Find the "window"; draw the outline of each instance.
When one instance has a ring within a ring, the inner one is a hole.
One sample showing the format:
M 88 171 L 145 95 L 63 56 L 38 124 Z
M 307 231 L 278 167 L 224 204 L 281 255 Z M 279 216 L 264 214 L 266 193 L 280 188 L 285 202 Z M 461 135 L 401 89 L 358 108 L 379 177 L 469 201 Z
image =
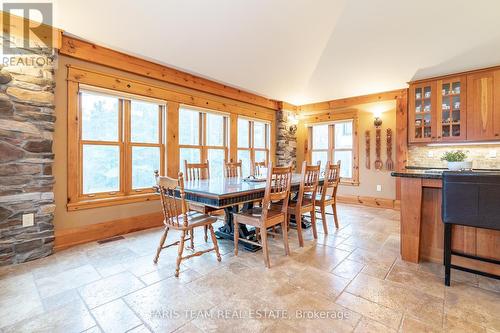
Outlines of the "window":
M 340 174 L 343 182 L 357 183 L 357 168 L 356 137 L 354 129 L 355 120 L 345 120 L 327 124 L 322 124 L 314 125 L 309 127 L 310 157 L 310 162 L 315 163 L 320 161 L 323 170 L 328 161 L 335 163 L 340 160 L 341 162 L 341 170 Z
M 88 89 L 79 90 L 78 98 L 80 125 L 78 129 L 80 136 L 79 142 L 80 154 L 78 161 L 80 184 L 77 193 L 80 200 L 98 199 L 124 197 L 152 192 L 152 187 L 155 183 L 154 170 L 161 170 L 164 164 L 163 127 L 165 104 L 128 96 L 124 97 L 117 93 Z
M 238 154 L 237 159 L 242 161 L 242 172 L 243 176 L 247 176 L 251 174 L 251 166 L 256 162 L 264 162 L 268 163 L 269 159 L 270 135 L 270 127 L 269 123 L 243 118 L 238 118 L 237 135 Z
M 228 125 L 228 117 L 222 114 L 214 113 L 182 105 L 179 109 L 179 140 L 180 168 L 183 169 L 185 159 L 190 163 L 198 163 L 204 161 L 209 160 L 211 177 L 223 177 L 224 161 L 228 159 L 228 137 L 227 133 Z

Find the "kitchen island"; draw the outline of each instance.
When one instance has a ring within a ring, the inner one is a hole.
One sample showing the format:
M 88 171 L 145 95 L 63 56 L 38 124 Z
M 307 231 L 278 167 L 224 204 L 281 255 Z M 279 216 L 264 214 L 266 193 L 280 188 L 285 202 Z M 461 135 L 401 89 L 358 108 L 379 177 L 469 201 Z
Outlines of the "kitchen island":
M 401 255 L 403 260 L 415 263 L 423 261 L 443 262 L 444 226 L 441 219 L 442 185 L 441 174 L 438 170 L 408 169 L 400 172 L 393 172 L 392 176 L 401 178 L 401 196 L 400 200 L 401 214 Z M 454 251 L 493 259 L 500 260 L 500 231 L 454 225 L 452 247 Z M 452 262 L 458 265 L 494 274 L 500 275 L 500 268 L 496 265 L 453 255 Z

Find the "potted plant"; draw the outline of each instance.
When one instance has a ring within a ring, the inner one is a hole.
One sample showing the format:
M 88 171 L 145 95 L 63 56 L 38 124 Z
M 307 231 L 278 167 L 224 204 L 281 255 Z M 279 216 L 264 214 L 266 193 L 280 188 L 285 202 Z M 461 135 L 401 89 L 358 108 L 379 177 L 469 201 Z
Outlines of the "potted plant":
M 447 163 L 448 169 L 453 171 L 468 170 L 472 169 L 472 162 L 470 161 L 466 161 L 467 157 L 467 156 L 466 152 L 465 152 L 457 150 L 455 151 L 449 151 L 444 154 L 441 158 L 442 161 L 447 161 Z

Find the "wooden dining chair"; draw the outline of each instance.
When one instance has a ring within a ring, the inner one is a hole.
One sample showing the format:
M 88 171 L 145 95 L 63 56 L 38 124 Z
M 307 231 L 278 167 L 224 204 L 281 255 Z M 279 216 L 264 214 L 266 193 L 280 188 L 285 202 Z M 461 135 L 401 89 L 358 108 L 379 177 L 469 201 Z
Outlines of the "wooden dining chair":
M 267 237 L 267 229 L 277 225 L 281 225 L 285 254 L 289 256 L 289 250 L 287 226 L 287 213 L 292 173 L 291 167 L 273 167 L 270 162 L 266 183 L 265 193 L 263 199 L 261 207 L 253 207 L 234 214 L 234 242 L 235 250 L 234 254 L 238 256 L 239 228 L 239 224 L 247 224 L 260 229 L 261 238 L 261 242 L 256 242 L 245 239 L 241 239 L 241 241 L 256 245 L 262 247 L 266 267 L 270 268 L 270 264 Z
M 214 217 L 188 210 L 185 198 L 183 173 L 180 171 L 178 179 L 167 177 L 160 177 L 156 171 L 156 181 L 159 188 L 165 228 L 158 247 L 154 261 L 155 265 L 158 261 L 161 250 L 178 244 L 178 254 L 176 262 L 175 276 L 179 277 L 180 261 L 212 251 L 216 251 L 217 261 L 221 261 L 217 240 L 213 228 L 213 223 L 218 220 Z M 206 227 L 210 230 L 213 246 L 212 248 L 196 252 L 183 257 L 184 243 L 190 239 L 190 248 L 194 251 L 194 228 L 202 226 Z M 179 230 L 181 233 L 180 240 L 164 246 L 169 230 Z M 175 193 L 178 191 L 180 198 L 176 198 Z
M 209 163 L 208 159 L 205 163 L 190 163 L 186 160 L 184 160 L 185 172 L 187 181 L 207 179 L 211 178 L 210 177 L 210 172 Z M 211 213 L 216 210 L 207 206 L 190 203 L 189 205 L 189 209 L 203 214 L 207 214 Z M 205 226 L 204 231 L 204 237 L 206 242 L 208 239 L 208 228 L 209 227 Z
M 307 165 L 307 161 L 303 161 L 300 184 L 298 195 L 295 200 L 291 200 L 288 209 L 288 216 L 295 215 L 298 237 L 300 247 L 304 246 L 302 231 L 302 226 L 301 219 L 303 214 L 308 213 L 310 214 L 313 233 L 314 238 L 317 239 L 317 232 L 315 214 L 315 200 L 318 187 L 320 172 L 320 165 Z
M 337 191 L 340 180 L 340 170 L 341 162 L 339 159 L 336 164 L 331 163 L 327 162 L 324 173 L 324 180 L 323 184 L 321 188 L 321 192 L 316 195 L 315 206 L 320 208 L 321 215 L 323 226 L 324 233 L 328 234 L 327 224 L 326 217 L 326 207 L 331 205 L 333 212 L 335 225 L 338 230 L 339 226 L 338 219 L 336 204 Z
M 257 162 L 253 163 L 252 168 L 252 175 L 256 177 L 260 177 L 264 175 L 264 172 L 267 168 L 266 162 L 264 161 L 260 162 Z
M 228 178 L 231 177 L 241 177 L 242 175 L 242 161 L 240 160 L 237 162 L 233 162 L 232 159 L 229 163 L 225 159 L 224 162 L 224 177 Z
M 184 161 L 186 179 L 187 181 L 205 179 L 209 179 L 210 177 L 209 161 L 208 160 L 204 163 L 190 163 L 189 164 L 187 160 Z

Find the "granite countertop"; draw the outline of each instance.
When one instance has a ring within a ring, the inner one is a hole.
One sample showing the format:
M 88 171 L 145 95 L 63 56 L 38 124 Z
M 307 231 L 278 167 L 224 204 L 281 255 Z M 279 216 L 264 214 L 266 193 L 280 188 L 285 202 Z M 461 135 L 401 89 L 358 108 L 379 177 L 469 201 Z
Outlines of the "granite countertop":
M 406 167 L 406 170 L 402 171 L 397 171 L 391 172 L 391 176 L 396 177 L 418 178 L 431 179 L 442 179 L 442 172 L 449 170 L 442 168 L 435 168 L 415 167 Z M 468 171 L 457 171 L 463 173 L 467 173 L 471 174 L 478 173 L 483 173 L 500 174 L 499 172 L 500 170 L 493 169 L 489 170 L 481 169 L 476 169 Z

